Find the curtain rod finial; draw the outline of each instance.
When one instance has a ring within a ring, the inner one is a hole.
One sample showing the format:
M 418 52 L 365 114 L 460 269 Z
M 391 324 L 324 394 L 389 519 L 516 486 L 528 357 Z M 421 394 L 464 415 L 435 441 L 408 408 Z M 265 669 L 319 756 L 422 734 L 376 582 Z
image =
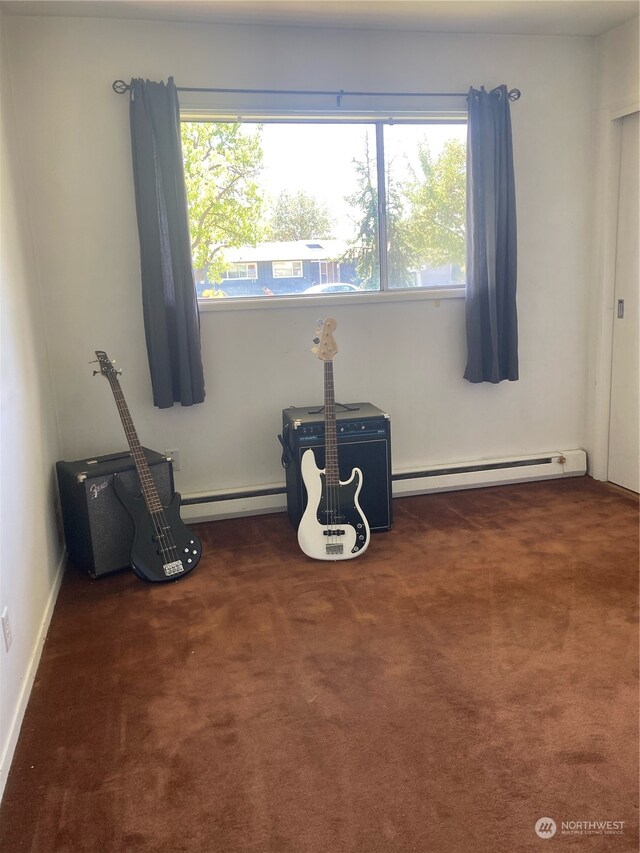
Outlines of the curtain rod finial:
M 123 94 L 130 89 L 129 85 L 122 80 L 117 80 L 113 82 L 112 87 L 113 91 L 118 94 Z
M 520 99 L 521 95 L 521 91 L 518 89 L 513 88 L 515 89 L 510 90 L 508 94 L 508 96 L 510 101 L 516 101 Z

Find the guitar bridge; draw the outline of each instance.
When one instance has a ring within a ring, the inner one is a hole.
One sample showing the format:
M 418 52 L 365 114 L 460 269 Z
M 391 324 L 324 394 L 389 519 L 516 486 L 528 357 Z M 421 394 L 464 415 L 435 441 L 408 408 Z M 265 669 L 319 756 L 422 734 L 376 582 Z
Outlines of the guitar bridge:
M 178 560 L 163 565 L 163 569 L 166 576 L 168 577 L 179 574 L 184 572 L 184 567 L 182 561 Z
M 343 554 L 343 547 L 342 542 L 338 544 L 326 544 L 326 554 Z

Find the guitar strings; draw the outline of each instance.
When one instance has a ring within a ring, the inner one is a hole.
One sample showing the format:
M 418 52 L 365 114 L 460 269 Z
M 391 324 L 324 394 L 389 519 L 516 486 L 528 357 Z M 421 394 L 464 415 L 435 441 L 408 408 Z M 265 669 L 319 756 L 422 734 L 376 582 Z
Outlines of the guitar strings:
M 138 453 L 138 442 L 132 420 L 128 412 L 119 383 L 115 379 L 112 385 L 123 423 L 141 482 L 142 492 L 152 522 L 159 551 L 164 558 L 171 562 L 167 557 L 175 556 L 177 559 L 177 549 L 172 539 L 170 527 L 167 522 L 161 503 L 158 501 L 159 511 L 151 506 L 146 492 L 154 486 L 146 460 L 140 448 Z
M 125 431 L 141 482 L 142 492 L 153 525 L 158 552 L 167 563 L 179 561 L 178 551 L 171 534 L 171 529 L 159 498 L 157 502 L 160 509 L 153 509 L 147 494 L 148 490 L 155 492 L 155 485 L 151 476 L 146 458 L 140 447 L 136 432 L 117 378 L 109 371 L 108 376 Z
M 333 499 L 332 492 L 332 484 L 329 433 L 330 429 L 329 404 L 329 393 L 330 389 L 329 378 L 330 362 L 324 362 L 324 388 L 325 408 L 324 412 L 325 432 L 325 491 L 326 495 L 325 542 L 325 553 L 331 553 L 331 536 L 333 512 L 332 503 Z
M 327 500 L 327 522 L 328 522 L 325 551 L 328 554 L 336 552 L 340 543 L 340 538 L 338 534 L 339 482 L 337 459 L 337 444 L 332 361 L 324 361 L 325 395 L 325 457 L 325 484 Z

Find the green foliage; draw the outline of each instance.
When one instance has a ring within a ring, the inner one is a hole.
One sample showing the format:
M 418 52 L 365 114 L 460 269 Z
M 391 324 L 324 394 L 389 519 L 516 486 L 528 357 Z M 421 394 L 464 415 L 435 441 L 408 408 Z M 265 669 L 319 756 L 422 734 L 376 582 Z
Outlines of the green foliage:
M 370 156 L 368 137 L 365 136 L 365 153 L 363 161 L 354 158 L 353 164 L 357 177 L 357 190 L 351 195 L 346 197 L 346 201 L 354 209 L 361 210 L 361 214 L 356 235 L 349 247 L 349 255 L 356 260 L 356 273 L 361 282 L 361 288 L 369 290 L 379 290 L 378 239 L 378 197 L 375 159 Z
M 257 179 L 262 167 L 261 126 L 252 134 L 243 133 L 241 123 L 182 122 L 181 134 L 194 269 L 206 271 L 208 281 L 220 281 L 225 265 L 223 254 L 225 248 L 255 245 L 262 239 L 261 219 L 262 213 L 262 196 Z
M 213 288 L 203 290 L 202 295 L 201 293 L 202 298 L 222 298 L 227 296 L 227 293 L 221 290 Z
M 352 161 L 357 175 L 358 190 L 346 199 L 350 205 L 362 213 L 358 226 L 357 234 L 349 250 L 357 258 L 356 271 L 365 289 L 379 289 L 377 164 L 370 152 L 368 138 L 366 138 L 364 159 Z M 390 286 L 395 287 L 413 286 L 416 279 L 411 272 L 417 261 L 415 250 L 411 241 L 410 220 L 407 216 L 403 200 L 404 187 L 392 179 L 391 172 L 387 168 L 386 185 L 387 275 Z
M 280 193 L 276 200 L 271 220 L 266 230 L 267 239 L 273 241 L 291 241 L 315 239 L 330 239 L 333 235 L 333 223 L 325 205 L 312 196 L 302 190 L 292 194 L 285 190 Z
M 410 240 L 415 251 L 428 266 L 437 267 L 449 262 L 464 267 L 465 259 L 465 204 L 466 182 L 466 150 L 464 145 L 456 140 L 449 140 L 445 144 L 439 157 L 434 161 L 426 142 L 419 146 L 419 154 L 422 176 L 407 191 L 407 197 L 412 206 Z
M 465 262 L 465 223 L 466 153 L 465 146 L 457 140 L 448 140 L 435 161 L 425 140 L 419 147 L 420 175 L 403 182 L 395 180 L 392 164 L 387 164 L 386 187 L 387 273 L 389 287 L 408 287 L 417 285 L 415 273 L 422 265 L 436 267 L 449 263 L 463 267 Z M 357 261 L 356 271 L 366 289 L 378 289 L 378 200 L 375 156 L 371 155 L 367 138 L 363 159 L 353 161 L 359 188 L 345 200 L 359 213 L 357 233 L 350 248 Z
M 386 183 L 387 207 L 387 276 L 390 287 L 406 287 L 417 286 L 416 278 L 413 271 L 419 266 L 419 258 L 411 239 L 411 216 L 407 214 L 403 186 L 392 179 L 389 168 Z

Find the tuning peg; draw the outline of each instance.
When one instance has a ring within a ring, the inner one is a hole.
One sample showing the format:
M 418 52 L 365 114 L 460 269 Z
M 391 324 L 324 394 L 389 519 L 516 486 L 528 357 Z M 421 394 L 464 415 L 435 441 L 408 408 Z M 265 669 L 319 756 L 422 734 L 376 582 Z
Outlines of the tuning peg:
M 317 345 L 318 344 L 320 343 L 320 338 L 317 336 L 313 338 L 313 343 Z
M 98 363 L 98 360 L 96 359 L 94 360 L 93 360 L 87 363 L 91 364 Z
M 319 347 L 317 346 L 315 346 L 311 348 L 311 352 L 315 354 L 318 354 L 319 352 Z

